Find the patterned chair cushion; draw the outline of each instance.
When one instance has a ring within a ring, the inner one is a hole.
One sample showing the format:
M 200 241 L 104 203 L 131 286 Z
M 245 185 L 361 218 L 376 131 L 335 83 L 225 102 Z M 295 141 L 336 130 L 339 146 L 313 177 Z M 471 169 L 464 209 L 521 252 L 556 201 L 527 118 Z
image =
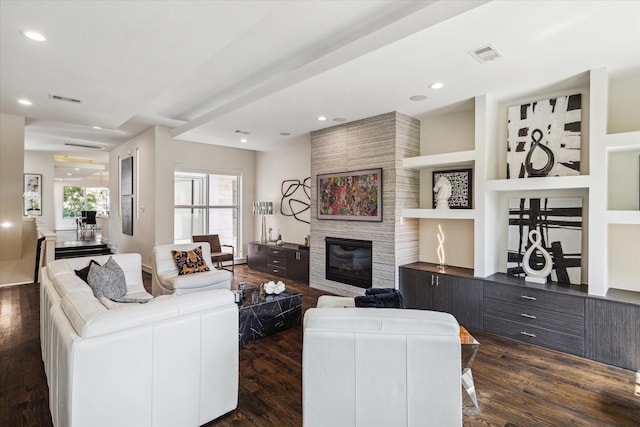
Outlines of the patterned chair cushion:
M 183 275 L 192 274 L 200 272 L 210 271 L 203 257 L 201 245 L 190 251 L 172 251 L 174 259 L 178 268 L 178 274 Z

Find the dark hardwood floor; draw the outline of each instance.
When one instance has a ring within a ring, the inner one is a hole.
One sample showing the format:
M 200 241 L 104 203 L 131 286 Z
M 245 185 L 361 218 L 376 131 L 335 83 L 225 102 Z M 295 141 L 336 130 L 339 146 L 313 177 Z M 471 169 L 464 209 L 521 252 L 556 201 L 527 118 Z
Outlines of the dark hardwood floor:
M 473 372 L 480 408 L 476 411 L 465 394 L 464 405 L 464 426 L 502 426 L 517 427 L 540 426 L 640 426 L 640 378 L 640 374 L 557 352 L 470 330 L 481 344 L 473 365 Z M 48 406 L 48 392 L 40 354 L 39 333 L 39 285 L 23 285 L 0 288 L 0 426 L 51 426 Z M 247 345 L 240 350 L 240 376 L 239 407 L 231 413 L 206 425 L 208 426 L 300 426 L 302 422 L 301 362 L 302 328 L 295 328 Z M 246 266 L 237 266 L 233 285 L 242 280 L 254 284 L 278 278 L 249 270 Z M 288 288 L 303 293 L 303 309 L 315 306 L 318 296 L 324 293 L 303 284 L 289 281 Z M 150 287 L 150 276 L 145 274 L 145 284 Z

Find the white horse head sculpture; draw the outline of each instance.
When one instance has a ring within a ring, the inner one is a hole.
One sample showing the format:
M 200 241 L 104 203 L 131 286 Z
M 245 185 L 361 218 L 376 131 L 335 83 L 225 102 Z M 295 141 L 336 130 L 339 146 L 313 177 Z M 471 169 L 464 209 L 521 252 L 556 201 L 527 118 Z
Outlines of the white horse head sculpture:
M 437 180 L 433 189 L 436 194 L 436 209 L 449 209 L 448 200 L 451 196 L 452 192 L 452 187 L 450 181 L 444 176 L 440 176 Z

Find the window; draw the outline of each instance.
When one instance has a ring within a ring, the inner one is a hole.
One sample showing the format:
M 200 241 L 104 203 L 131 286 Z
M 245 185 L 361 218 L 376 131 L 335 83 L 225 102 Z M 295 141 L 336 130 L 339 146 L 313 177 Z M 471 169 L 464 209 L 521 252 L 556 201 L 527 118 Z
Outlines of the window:
M 76 218 L 81 216 L 81 211 L 86 210 L 95 210 L 98 214 L 108 216 L 110 208 L 109 201 L 109 189 L 104 187 L 98 187 L 92 188 L 65 186 L 63 189 L 63 218 Z
M 234 246 L 235 253 L 239 255 L 239 183 L 240 179 L 239 175 L 204 173 L 182 172 L 175 171 L 174 176 L 174 243 L 189 243 L 193 235 L 210 234 L 218 234 L 222 244 L 228 244 Z

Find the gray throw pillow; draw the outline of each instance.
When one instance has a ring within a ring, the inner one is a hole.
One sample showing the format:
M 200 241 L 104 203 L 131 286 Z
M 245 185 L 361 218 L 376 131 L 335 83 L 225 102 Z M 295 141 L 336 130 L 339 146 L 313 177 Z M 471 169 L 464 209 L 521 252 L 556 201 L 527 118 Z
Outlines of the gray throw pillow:
M 102 266 L 95 264 L 90 265 L 88 277 L 88 283 L 97 299 L 104 296 L 110 299 L 117 299 L 123 297 L 127 291 L 125 275 L 122 269 L 111 256 L 106 263 Z

